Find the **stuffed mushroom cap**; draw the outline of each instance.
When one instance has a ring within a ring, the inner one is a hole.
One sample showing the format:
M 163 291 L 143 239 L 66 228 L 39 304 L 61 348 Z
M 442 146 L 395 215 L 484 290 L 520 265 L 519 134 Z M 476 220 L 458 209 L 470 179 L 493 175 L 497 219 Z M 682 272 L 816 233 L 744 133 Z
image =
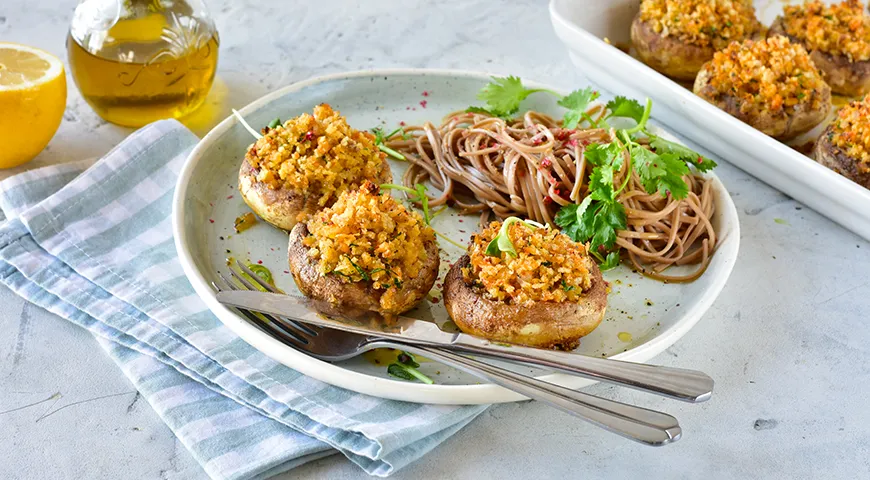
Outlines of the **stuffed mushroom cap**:
M 497 341 L 547 348 L 571 350 L 577 346 L 580 338 L 592 332 L 602 320 L 607 304 L 607 286 L 596 263 L 589 256 L 585 245 L 577 243 L 558 231 L 546 228 L 533 228 L 519 222 L 510 223 L 503 231 L 501 222 L 495 222 L 473 237 L 467 253 L 449 271 L 444 284 L 444 303 L 450 317 L 463 332 Z M 500 232 L 506 234 L 514 248 L 516 256 L 507 251 L 493 252 L 489 245 Z
M 841 3 L 830 5 L 817 1 L 810 2 L 800 5 L 784 6 L 783 15 L 776 18 L 767 35 L 782 35 L 805 46 L 811 58 L 834 93 L 850 96 L 862 96 L 870 91 L 870 18 L 859 0 L 848 0 Z
M 438 249 L 433 229 L 424 224 L 420 215 L 408 209 L 389 195 L 379 193 L 379 187 L 367 181 L 359 189 L 345 191 L 331 207 L 321 210 L 291 230 L 289 244 L 289 266 L 297 285 L 303 294 L 314 300 L 314 306 L 324 313 L 352 317 L 359 317 L 371 312 L 390 320 L 413 307 L 429 293 L 436 279 L 440 262 Z
M 830 124 L 819 138 L 814 147 L 813 156 L 819 163 L 852 180 L 866 188 L 870 188 L 870 94 L 859 101 L 854 101 L 840 109 L 837 113 L 837 118 Z
M 639 58 L 654 69 L 677 80 L 692 81 L 704 63 L 713 57 L 714 52 L 725 47 L 732 41 L 741 41 L 757 34 L 761 28 L 751 2 L 743 0 L 642 0 L 640 9 L 631 26 L 632 43 Z
M 748 40 L 741 43 L 733 43 L 715 55 L 700 71 L 694 85 L 694 93 L 733 116 L 766 134 L 778 139 L 785 140 L 806 132 L 822 122 L 831 110 L 831 90 L 801 45 L 790 42 L 787 37 L 777 36 L 758 41 Z
M 239 172 L 239 189 L 245 201 L 254 212 L 266 221 L 288 231 L 297 223 L 322 208 L 331 206 L 343 191 L 357 188 L 365 182 L 388 183 L 392 177 L 385 154 L 379 150 L 372 134 L 354 129 L 348 125 L 345 118 L 325 103 L 314 108 L 313 115 L 306 113 L 287 121 L 273 129 L 264 128 L 262 137 L 249 147 Z

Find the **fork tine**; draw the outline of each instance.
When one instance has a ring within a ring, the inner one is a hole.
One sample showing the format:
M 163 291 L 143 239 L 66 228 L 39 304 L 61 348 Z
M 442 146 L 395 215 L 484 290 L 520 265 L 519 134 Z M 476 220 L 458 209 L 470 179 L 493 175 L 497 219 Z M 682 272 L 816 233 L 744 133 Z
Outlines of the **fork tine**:
M 257 283 L 262 287 L 267 290 L 273 293 L 283 293 L 273 286 L 262 279 L 246 265 L 242 262 L 236 259 L 236 264 L 242 271 L 248 275 Z
M 297 343 L 302 345 L 296 345 L 301 348 L 310 343 L 306 335 L 310 336 L 306 330 L 302 328 L 295 322 L 278 318 L 268 314 L 258 313 L 256 314 L 243 309 L 237 309 L 251 320 L 257 323 L 265 323 L 273 330 L 278 330 L 282 337 L 289 336 Z M 220 272 L 218 272 L 219 277 L 228 285 L 230 289 L 236 290 L 240 289 L 234 283 Z M 233 278 L 244 284 L 248 283 L 234 273 Z
M 309 342 L 303 338 L 298 336 L 292 331 L 284 327 L 280 323 L 273 321 L 273 318 L 267 315 L 263 315 L 263 318 L 259 318 L 252 312 L 242 309 L 238 310 L 251 321 L 256 324 L 263 326 L 264 329 L 275 335 L 285 342 L 299 349 L 305 350 Z
M 263 313 L 258 313 L 269 321 L 275 324 L 274 328 L 278 328 L 297 339 L 306 345 L 310 342 L 307 337 L 316 337 L 318 333 L 312 331 L 307 326 L 295 321 L 285 318 Z M 240 275 L 230 267 L 230 273 L 233 278 L 250 290 L 257 290 L 247 279 Z M 240 290 L 237 285 L 226 278 L 222 273 L 218 272 L 218 275 L 234 290 Z
M 237 260 L 237 264 L 241 270 L 249 276 L 254 282 L 273 293 L 284 293 L 264 281 L 245 265 Z M 291 323 L 295 328 L 302 331 L 311 336 L 317 336 L 320 328 L 303 324 L 283 317 L 282 321 Z M 248 279 L 238 273 L 234 269 L 230 268 L 230 272 L 233 277 L 237 279 L 250 290 L 257 291 L 260 290 L 252 284 Z

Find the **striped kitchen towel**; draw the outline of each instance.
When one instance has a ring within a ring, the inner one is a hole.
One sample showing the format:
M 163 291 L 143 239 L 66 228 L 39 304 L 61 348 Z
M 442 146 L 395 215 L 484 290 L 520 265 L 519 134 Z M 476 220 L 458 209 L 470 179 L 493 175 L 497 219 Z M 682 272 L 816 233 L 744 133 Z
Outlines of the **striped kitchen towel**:
M 161 121 L 139 130 L 94 165 L 69 164 L 27 172 L 0 182 L 0 207 L 5 218 L 0 225 L 0 281 L 24 298 L 89 330 L 213 479 L 263 478 L 338 451 L 372 475 L 387 476 L 425 454 L 476 417 L 485 406 L 460 407 L 424 405 L 384 400 L 340 389 L 305 376 L 274 361 L 245 343 L 212 315 L 187 282 L 177 258 L 170 225 L 171 200 L 178 171 L 198 138 L 176 121 Z

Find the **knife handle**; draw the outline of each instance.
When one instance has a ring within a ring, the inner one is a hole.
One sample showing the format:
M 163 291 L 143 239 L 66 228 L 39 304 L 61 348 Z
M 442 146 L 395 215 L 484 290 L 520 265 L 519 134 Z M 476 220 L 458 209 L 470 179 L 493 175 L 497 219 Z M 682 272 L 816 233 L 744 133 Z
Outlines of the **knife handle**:
M 461 335 L 453 344 L 444 347 L 463 352 L 549 368 L 595 380 L 617 384 L 640 390 L 651 392 L 679 400 L 694 403 L 706 401 L 711 397 L 714 384 L 713 379 L 702 372 L 691 370 L 622 361 L 512 345 L 501 345 L 490 343 L 471 337 Z
M 583 393 L 501 368 L 439 348 L 407 344 L 393 344 L 397 347 L 455 367 L 480 378 L 556 408 L 621 436 L 652 446 L 661 446 L 678 440 L 681 436 L 681 429 L 676 418 L 668 414 L 631 405 Z

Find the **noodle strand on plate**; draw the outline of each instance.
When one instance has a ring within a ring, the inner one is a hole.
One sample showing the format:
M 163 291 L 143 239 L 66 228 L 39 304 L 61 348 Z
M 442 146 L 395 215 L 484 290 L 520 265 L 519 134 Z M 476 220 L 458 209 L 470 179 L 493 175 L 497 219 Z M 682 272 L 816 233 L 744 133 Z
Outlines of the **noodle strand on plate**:
M 439 127 L 428 122 L 421 126 L 404 127 L 405 135 L 386 142 L 389 147 L 403 154 L 411 164 L 402 179 L 405 186 L 428 182 L 442 193 L 428 200 L 430 206 L 451 205 L 463 213 L 480 213 L 482 227 L 493 213 L 498 218 L 518 216 L 554 226 L 555 215 L 561 206 L 580 202 L 586 196 L 591 169 L 583 154 L 588 145 L 610 143 L 613 139 L 613 131 L 597 128 L 567 130 L 560 127 L 562 123 L 540 112 L 528 111 L 520 118 L 509 121 L 483 113 L 456 112 L 447 116 Z M 619 186 L 631 175 L 617 200 L 626 208 L 627 228 L 617 232 L 616 244 L 632 267 L 645 275 L 665 282 L 687 282 L 698 278 L 706 268 L 718 240 L 711 222 L 714 210 L 712 181 L 702 176 L 691 174 L 683 178 L 689 188 L 689 195 L 681 200 L 646 192 L 636 172 L 628 172 L 628 160 L 613 180 Z M 667 275 L 663 273 L 669 266 L 696 264 L 699 268 L 687 275 Z M 605 114 L 604 110 L 597 107 L 587 112 L 590 116 Z

